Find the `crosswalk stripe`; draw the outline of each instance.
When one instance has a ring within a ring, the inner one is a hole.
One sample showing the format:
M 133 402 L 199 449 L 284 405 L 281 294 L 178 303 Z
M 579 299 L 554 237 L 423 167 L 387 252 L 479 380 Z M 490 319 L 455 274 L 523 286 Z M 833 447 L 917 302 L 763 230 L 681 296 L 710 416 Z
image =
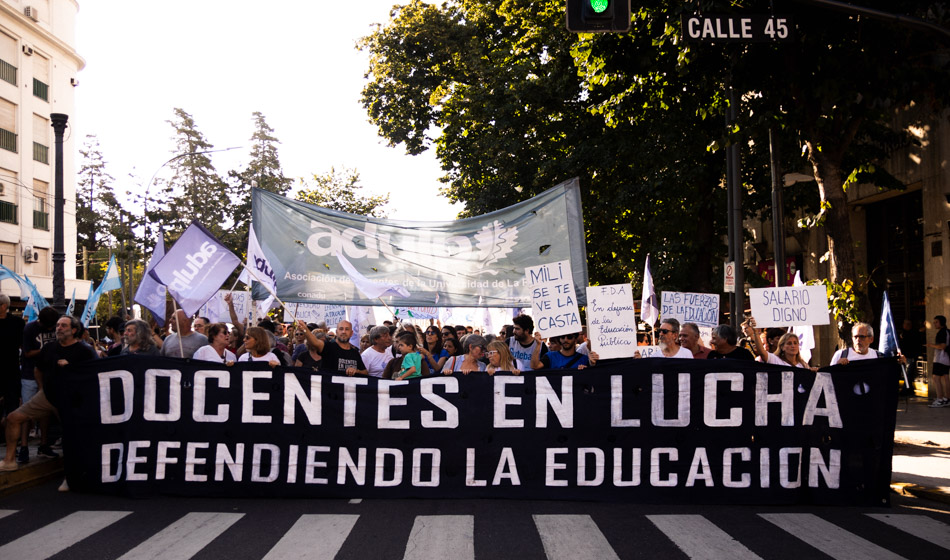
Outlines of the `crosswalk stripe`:
M 145 560 L 149 559 L 176 560 L 187 560 L 196 554 L 241 518 L 245 515 L 238 513 L 194 512 L 187 514 L 140 544 L 122 556 L 118 560 Z
M 441 560 L 445 558 L 456 560 L 474 559 L 474 516 L 468 515 L 442 515 L 438 516 L 416 516 L 405 550 L 404 560 Z
M 841 528 L 813 514 L 801 513 L 797 514 L 758 514 L 763 518 L 824 553 L 839 560 L 865 560 L 872 557 L 876 560 L 902 559 L 902 557 Z
M 646 517 L 690 558 L 702 558 L 711 560 L 754 559 L 761 558 L 707 519 L 700 515 L 647 515 Z
M 263 560 L 294 560 L 298 559 L 329 560 L 335 557 L 358 519 L 360 515 L 329 515 L 307 514 L 301 516 L 290 529 L 265 556 Z
M 19 510 L 0 510 L 0 519 L 6 517 L 15 513 Z
M 887 524 L 921 539 L 946 549 L 950 550 L 950 526 L 928 516 L 913 514 L 865 514 L 870 517 Z
M 19 560 L 47 558 L 62 551 L 130 514 L 132 512 L 116 511 L 77 511 L 0 547 L 0 558 L 15 558 Z
M 601 560 L 608 560 L 619 559 L 617 555 L 593 520 L 588 515 L 534 515 L 533 519 L 538 530 L 548 560 L 575 560 L 579 558 L 597 558 Z

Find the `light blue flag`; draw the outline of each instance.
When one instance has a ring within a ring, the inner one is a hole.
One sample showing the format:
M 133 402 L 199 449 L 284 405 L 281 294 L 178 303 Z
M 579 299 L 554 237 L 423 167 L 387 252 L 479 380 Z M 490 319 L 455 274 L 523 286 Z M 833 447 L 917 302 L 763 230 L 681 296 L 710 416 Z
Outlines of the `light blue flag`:
M 76 289 L 75 286 L 72 295 L 72 297 L 67 307 L 66 312 L 66 316 L 72 316 L 74 312 L 75 306 Z
M 150 274 L 158 262 L 162 260 L 165 254 L 164 233 L 160 231 L 159 237 L 145 271 L 134 296 L 133 300 L 148 309 L 158 324 L 163 327 L 165 321 L 167 288 Z
M 88 327 L 93 318 L 96 314 L 96 310 L 101 294 L 96 288 L 94 291 L 92 283 L 90 283 L 90 289 L 84 309 L 80 319 L 82 323 L 85 327 Z
M 6 279 L 10 279 L 14 280 L 20 289 L 21 294 L 20 298 L 27 301 L 31 295 L 31 290 L 29 284 L 20 276 L 5 266 L 0 263 L 0 281 Z
M 23 279 L 26 284 L 29 288 L 29 299 L 24 311 L 24 315 L 27 322 L 35 320 L 38 316 L 39 311 L 44 308 L 49 306 L 48 301 L 40 295 L 36 286 L 28 277 L 24 276 Z
M 105 275 L 98 289 L 101 293 L 122 288 L 121 279 L 114 254 L 112 255 Z
M 887 292 L 885 290 L 883 297 L 880 323 L 879 330 L 879 344 L 878 351 L 882 354 L 888 356 L 892 356 L 896 355 L 899 349 L 896 329 Z

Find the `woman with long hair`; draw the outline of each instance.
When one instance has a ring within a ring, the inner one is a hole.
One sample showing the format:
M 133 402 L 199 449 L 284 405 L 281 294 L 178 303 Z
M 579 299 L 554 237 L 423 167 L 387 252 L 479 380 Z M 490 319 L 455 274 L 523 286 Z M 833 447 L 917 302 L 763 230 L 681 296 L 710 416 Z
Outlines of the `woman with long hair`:
M 817 372 L 817 367 L 810 367 L 800 354 L 800 339 L 795 333 L 785 333 L 778 340 L 775 353 L 770 353 L 762 341 L 757 328 L 755 328 L 755 319 L 751 318 L 742 324 L 746 333 L 753 342 L 758 356 L 763 362 L 775 365 L 789 366 L 810 369 Z
M 449 357 L 448 352 L 443 349 L 442 334 L 437 326 L 431 325 L 424 331 L 424 344 L 420 346 L 419 351 L 428 365 L 431 373 L 439 373 Z
M 209 344 L 198 349 L 193 356 L 193 359 L 221 363 L 229 366 L 234 364 L 237 359 L 233 352 L 228 349 L 230 334 L 227 325 L 223 323 L 213 323 L 207 327 L 206 332 L 209 340 Z
M 520 371 L 516 369 L 515 361 L 507 345 L 498 340 L 489 341 L 485 354 L 489 361 L 486 371 L 489 375 L 493 375 L 496 371 L 505 371 L 510 372 L 515 375 L 519 375 Z

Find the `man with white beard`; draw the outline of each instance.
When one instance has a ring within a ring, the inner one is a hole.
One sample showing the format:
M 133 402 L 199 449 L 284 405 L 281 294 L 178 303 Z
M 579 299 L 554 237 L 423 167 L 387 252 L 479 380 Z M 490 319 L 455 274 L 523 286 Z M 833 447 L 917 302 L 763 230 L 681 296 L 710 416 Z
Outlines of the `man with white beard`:
M 661 352 L 651 357 L 693 359 L 693 353 L 689 350 L 680 346 L 678 342 L 678 338 L 680 327 L 679 321 L 672 318 L 665 319 L 656 331 L 658 343 Z M 636 352 L 633 358 L 641 358 L 640 352 Z

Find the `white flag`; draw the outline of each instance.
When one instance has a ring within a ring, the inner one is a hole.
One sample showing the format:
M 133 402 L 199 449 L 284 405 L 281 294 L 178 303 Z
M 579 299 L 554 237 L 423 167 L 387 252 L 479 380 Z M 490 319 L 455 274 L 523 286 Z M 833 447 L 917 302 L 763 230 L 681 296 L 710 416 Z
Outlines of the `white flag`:
M 385 296 L 389 296 L 410 297 L 410 292 L 401 284 L 389 282 L 375 282 L 364 276 L 338 251 L 335 254 L 340 264 L 349 277 L 363 295 L 369 299 L 376 299 Z
M 641 321 L 642 321 L 653 327 L 659 316 L 659 311 L 650 265 L 649 253 L 646 258 L 641 301 Z
M 790 331 L 798 336 L 800 346 L 799 352 L 803 360 L 809 363 L 811 356 L 812 350 L 815 346 L 814 333 L 814 328 L 810 325 L 792 326 Z M 804 284 L 800 276 L 800 271 L 796 271 L 795 277 L 793 282 L 793 286 L 803 286 Z
M 256 281 L 263 285 L 269 294 L 263 301 L 258 303 L 258 310 L 263 315 L 274 306 L 276 289 L 276 278 L 272 268 L 259 243 L 252 224 L 249 227 L 247 256 L 244 268 L 238 280 L 250 287 L 252 281 Z

